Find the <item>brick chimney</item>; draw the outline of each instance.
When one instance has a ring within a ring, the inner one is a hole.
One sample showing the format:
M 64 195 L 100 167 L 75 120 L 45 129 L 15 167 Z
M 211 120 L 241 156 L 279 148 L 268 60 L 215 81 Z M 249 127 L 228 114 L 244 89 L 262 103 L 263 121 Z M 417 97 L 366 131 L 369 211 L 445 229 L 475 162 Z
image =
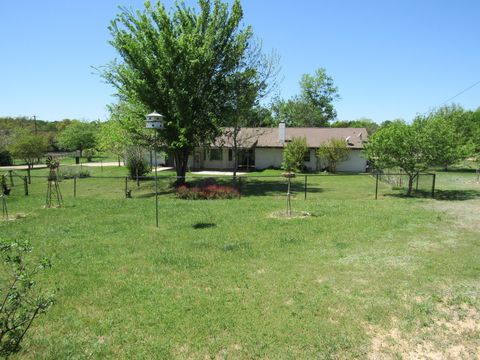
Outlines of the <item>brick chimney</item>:
M 284 123 L 283 121 L 279 123 L 278 130 L 279 142 L 283 145 L 285 144 L 286 136 L 286 128 L 285 121 Z

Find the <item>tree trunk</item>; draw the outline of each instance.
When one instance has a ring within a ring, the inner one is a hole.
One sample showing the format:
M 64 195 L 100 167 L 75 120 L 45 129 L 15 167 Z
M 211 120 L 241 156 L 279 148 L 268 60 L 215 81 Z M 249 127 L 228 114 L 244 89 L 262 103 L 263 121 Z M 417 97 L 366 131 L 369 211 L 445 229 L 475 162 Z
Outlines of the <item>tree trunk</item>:
M 83 157 L 83 149 L 79 149 L 79 154 L 80 158 Z
M 412 196 L 413 187 L 413 183 L 416 175 L 412 174 L 408 174 L 408 181 L 407 196 Z
M 32 163 L 28 162 L 27 165 L 28 180 L 28 184 L 31 184 L 31 170 L 33 167 L 33 161 Z
M 190 152 L 189 150 L 185 149 L 179 149 L 174 151 L 175 167 L 177 177 L 176 184 L 177 186 L 185 184 L 185 177 L 187 169 L 188 163 L 188 159 Z

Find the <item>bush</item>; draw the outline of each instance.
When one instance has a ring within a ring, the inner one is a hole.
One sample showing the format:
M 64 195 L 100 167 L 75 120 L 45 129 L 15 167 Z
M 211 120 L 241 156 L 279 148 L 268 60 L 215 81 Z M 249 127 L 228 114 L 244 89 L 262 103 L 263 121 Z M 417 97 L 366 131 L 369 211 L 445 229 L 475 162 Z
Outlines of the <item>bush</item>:
M 29 253 L 33 249 L 27 241 L 7 241 L 0 238 L 0 270 L 2 274 L 2 283 L 0 296 L 2 303 L 0 310 L 0 356 L 7 358 L 11 355 L 21 350 L 21 343 L 30 326 L 37 316 L 46 312 L 54 302 L 55 298 L 53 293 L 46 293 L 39 290 L 35 280 L 36 276 L 40 272 L 50 267 L 50 263 L 47 259 L 43 259 L 38 262 L 34 263 L 27 259 Z
M 83 169 L 67 168 L 63 168 L 65 169 L 60 169 L 58 172 L 58 178 L 66 180 L 67 179 L 72 179 L 76 177 L 79 178 L 86 178 L 91 176 L 89 170 Z
M 144 176 L 150 172 L 150 165 L 147 159 L 147 154 L 142 148 L 138 147 L 132 147 L 127 150 L 126 155 L 126 163 L 129 174 L 131 178 L 134 178 Z
M 0 150 L 0 166 L 9 166 L 13 165 L 13 159 L 9 151 L 5 150 Z
M 233 187 L 228 185 L 222 185 L 210 184 L 210 185 L 190 187 L 187 185 L 178 186 L 176 194 L 178 198 L 190 200 L 198 200 L 205 199 L 203 200 L 220 199 L 231 199 L 239 197 L 239 191 Z
M 88 148 L 90 149 L 85 149 L 83 152 L 83 156 L 86 157 L 88 162 L 91 162 L 93 157 L 96 155 L 96 150 L 92 148 Z

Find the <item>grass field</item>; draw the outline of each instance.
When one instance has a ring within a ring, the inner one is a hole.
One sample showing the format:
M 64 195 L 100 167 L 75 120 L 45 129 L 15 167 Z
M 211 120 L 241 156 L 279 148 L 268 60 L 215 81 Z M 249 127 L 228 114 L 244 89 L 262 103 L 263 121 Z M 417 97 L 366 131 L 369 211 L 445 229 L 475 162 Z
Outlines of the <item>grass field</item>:
M 53 268 L 41 279 L 42 287 L 59 287 L 56 305 L 35 323 L 18 358 L 45 359 L 121 358 L 136 359 L 160 358 L 201 359 L 209 358 L 248 359 L 254 358 L 277 359 L 414 358 L 429 357 L 474 359 L 480 352 L 480 185 L 475 183 L 473 172 L 449 172 L 436 175 L 440 199 L 405 198 L 385 184 L 380 184 L 380 200 L 374 200 L 375 180 L 369 176 L 321 176 L 308 178 L 309 193 L 304 201 L 302 176 L 295 179 L 293 209 L 311 213 L 308 218 L 284 219 L 271 216 L 285 207 L 285 184 L 279 178 L 248 178 L 243 185 L 242 199 L 236 200 L 190 201 L 176 199 L 168 186 L 170 179 L 160 181 L 160 227 L 155 229 L 153 181 L 127 182 L 134 198 L 124 199 L 124 179 L 78 179 L 77 197 L 73 199 L 73 179 L 61 182 L 66 207 L 58 209 L 43 209 L 46 186 L 45 179 L 33 178 L 29 196 L 25 197 L 19 182 L 9 200 L 9 212 L 26 215 L 18 220 L 0 222 L 1 237 L 30 239 L 38 256 L 47 255 L 53 260 Z M 126 176 L 125 168 L 90 169 L 94 176 Z M 46 170 L 35 170 L 33 174 L 46 175 Z M 279 175 L 272 170 L 259 175 Z

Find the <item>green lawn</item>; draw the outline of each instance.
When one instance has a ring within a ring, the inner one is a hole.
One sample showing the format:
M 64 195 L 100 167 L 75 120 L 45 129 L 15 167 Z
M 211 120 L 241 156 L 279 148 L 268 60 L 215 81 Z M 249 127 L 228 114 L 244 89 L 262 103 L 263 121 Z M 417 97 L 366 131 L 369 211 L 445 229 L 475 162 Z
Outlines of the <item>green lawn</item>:
M 277 177 L 259 179 L 256 175 L 279 175 L 274 171 L 265 171 L 243 180 L 242 198 L 238 200 L 190 201 L 176 199 L 169 188 L 171 177 L 160 180 L 160 227 L 155 229 L 153 181 L 127 182 L 134 198 L 124 199 L 125 179 L 78 179 L 77 197 L 73 199 L 73 179 L 61 182 L 66 207 L 59 209 L 42 209 L 46 188 L 45 179 L 34 177 L 29 196 L 25 197 L 19 182 L 9 200 L 10 212 L 25 214 L 25 218 L 0 223 L 1 237 L 31 239 L 37 254 L 52 257 L 54 267 L 41 280 L 42 286 L 58 287 L 57 304 L 35 323 L 18 358 L 53 359 L 113 358 L 144 359 L 148 358 L 309 359 L 422 357 L 437 352 L 451 357 L 474 358 L 480 338 L 480 241 L 480 186 L 474 182 L 474 173 L 437 173 L 438 190 L 455 193 L 441 198 L 463 200 L 434 200 L 427 198 L 405 198 L 385 184 L 380 184 L 379 200 L 374 199 L 375 179 L 364 175 L 309 177 L 307 200 L 303 195 L 304 177 L 295 178 L 293 210 L 310 212 L 311 217 L 300 219 L 279 219 L 271 216 L 285 207 L 285 183 Z M 126 176 L 125 168 L 91 168 L 94 176 Z M 34 174 L 45 175 L 47 170 L 35 170 Z

